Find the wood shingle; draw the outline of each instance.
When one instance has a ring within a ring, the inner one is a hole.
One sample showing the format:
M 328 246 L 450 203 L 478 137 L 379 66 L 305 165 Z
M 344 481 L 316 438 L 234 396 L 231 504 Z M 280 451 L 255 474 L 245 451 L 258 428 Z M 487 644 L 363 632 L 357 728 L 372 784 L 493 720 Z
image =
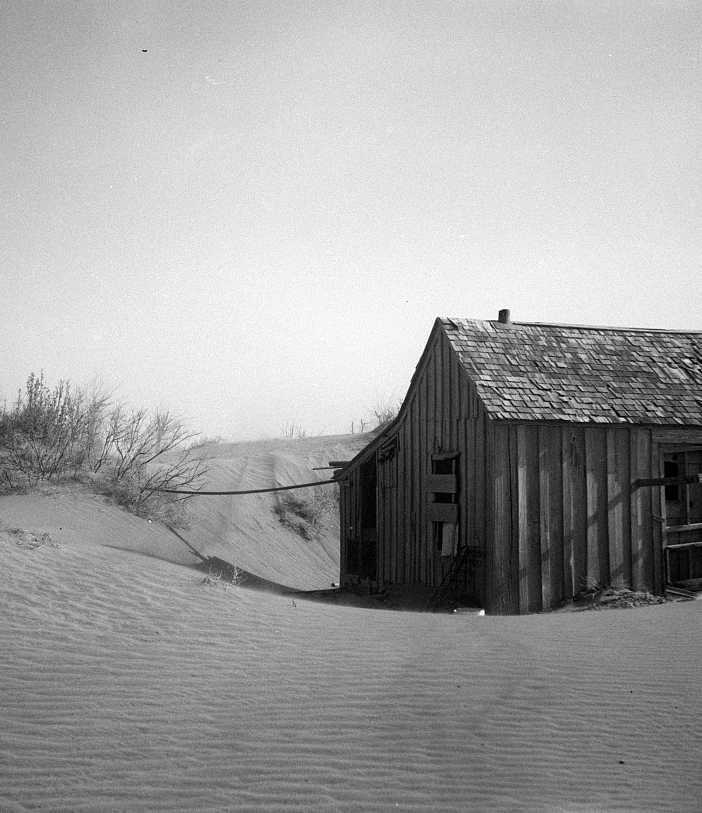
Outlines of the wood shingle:
M 473 382 L 489 416 L 496 419 L 606 423 L 702 425 L 702 333 L 620 328 L 601 328 L 445 318 L 440 323 L 461 364 Z

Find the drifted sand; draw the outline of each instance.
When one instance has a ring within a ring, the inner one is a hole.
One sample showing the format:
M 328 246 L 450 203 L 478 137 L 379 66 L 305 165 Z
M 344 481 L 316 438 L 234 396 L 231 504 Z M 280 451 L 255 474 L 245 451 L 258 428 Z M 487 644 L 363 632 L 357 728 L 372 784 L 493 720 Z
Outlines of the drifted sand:
M 702 601 L 626 610 L 513 617 L 408 613 L 329 605 L 205 582 L 173 535 L 86 495 L 0 497 L 0 810 L 463 810 L 564 810 L 698 811 L 702 810 Z
M 191 527 L 185 536 L 207 556 L 217 556 L 263 578 L 295 588 L 308 590 L 328 588 L 339 579 L 338 549 L 339 543 L 338 512 L 319 511 L 319 523 L 308 539 L 282 524 L 274 508 L 293 496 L 308 501 L 316 499 L 313 489 L 289 492 L 268 493 L 240 496 L 198 497 L 189 503 Z M 293 440 L 275 440 L 244 443 L 215 443 L 198 450 L 209 466 L 207 489 L 215 490 L 254 489 L 329 479 L 333 472 L 315 468 L 328 466 L 329 460 L 350 460 L 368 441 L 371 436 L 357 434 Z M 318 488 L 318 495 L 334 496 L 338 486 L 325 485 Z

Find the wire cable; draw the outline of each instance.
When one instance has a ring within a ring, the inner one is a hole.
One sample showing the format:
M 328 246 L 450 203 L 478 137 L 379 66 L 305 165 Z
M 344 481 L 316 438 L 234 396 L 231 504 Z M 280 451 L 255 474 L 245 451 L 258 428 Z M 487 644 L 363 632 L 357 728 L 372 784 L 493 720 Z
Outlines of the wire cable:
M 185 490 L 162 488 L 156 488 L 152 490 L 165 493 L 210 496 L 242 495 L 273 492 L 304 488 L 339 482 L 335 479 L 328 480 L 318 480 L 313 482 L 284 486 L 256 489 L 229 491 L 209 491 Z

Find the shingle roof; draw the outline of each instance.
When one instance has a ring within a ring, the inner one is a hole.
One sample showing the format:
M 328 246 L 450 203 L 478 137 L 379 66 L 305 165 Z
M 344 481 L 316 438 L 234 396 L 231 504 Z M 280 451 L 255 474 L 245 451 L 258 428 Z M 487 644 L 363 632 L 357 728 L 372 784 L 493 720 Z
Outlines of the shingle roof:
M 440 324 L 470 378 L 474 383 L 490 417 L 497 419 L 646 424 L 702 425 L 702 333 L 636 329 L 592 328 L 586 327 L 457 319 L 439 319 Z

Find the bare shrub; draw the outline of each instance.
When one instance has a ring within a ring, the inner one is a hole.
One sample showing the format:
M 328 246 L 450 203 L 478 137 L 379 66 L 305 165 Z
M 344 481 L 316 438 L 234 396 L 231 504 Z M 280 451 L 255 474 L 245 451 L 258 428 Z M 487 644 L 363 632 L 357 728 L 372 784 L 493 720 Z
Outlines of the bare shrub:
M 294 422 L 285 422 L 281 428 L 281 435 L 284 439 L 293 440 L 299 440 L 307 437 L 307 432 L 301 425 Z
M 24 390 L 19 390 L 16 402 L 10 410 L 4 409 L 0 422 L 0 443 L 2 447 L 2 462 L 5 482 L 32 485 L 39 481 L 56 479 L 78 465 L 81 457 L 81 441 L 85 432 L 86 408 L 84 393 L 62 378 L 53 389 L 47 386 L 43 372 L 38 376 L 33 373 L 28 377 Z
M 147 504 L 154 510 L 164 508 L 164 503 L 171 504 L 186 501 L 191 495 L 170 494 L 165 490 L 197 490 L 207 471 L 206 462 L 192 455 L 192 448 L 187 445 L 197 435 L 188 431 L 180 420 L 167 410 L 157 410 L 151 413 L 143 409 L 129 409 L 118 402 L 106 417 L 103 440 L 108 466 L 107 480 L 111 492 L 117 501 L 139 514 L 145 513 Z
M 83 452 L 82 467 L 93 473 L 98 473 L 108 460 L 111 450 L 111 439 L 106 429 L 106 418 L 111 406 L 112 395 L 104 390 L 101 386 L 95 386 L 87 396 L 82 448 Z
M 274 510 L 282 524 L 297 533 L 305 539 L 309 540 L 319 533 L 324 516 L 333 513 L 338 507 L 338 496 L 335 490 L 331 491 L 321 486 L 312 488 L 305 496 L 301 495 L 288 493 L 283 496 L 279 496 L 274 507 Z
M 311 489 L 311 498 L 312 512 L 314 519 L 313 523 L 315 527 L 318 527 L 324 517 L 333 514 L 338 510 L 339 502 L 339 492 L 338 488 L 325 486 L 318 486 Z
M 215 446 L 223 444 L 225 441 L 224 437 L 220 435 L 210 436 L 199 436 L 189 444 L 188 448 L 192 450 L 201 449 L 210 446 Z
M 111 396 L 100 387 L 95 387 L 89 394 L 62 379 L 53 389 L 47 385 L 43 373 L 38 376 L 32 372 L 11 410 L 4 406 L 0 414 L 0 488 L 15 489 L 34 485 L 43 480 L 56 480 L 68 474 L 89 479 L 120 504 L 139 514 L 151 514 L 181 525 L 184 521 L 181 503 L 192 495 L 172 494 L 166 490 L 197 490 L 207 470 L 207 464 L 192 454 L 192 441 L 198 435 L 187 430 L 184 424 L 168 410 L 131 409 L 120 403 L 112 403 Z
M 379 401 L 373 409 L 373 414 L 377 422 L 376 429 L 382 429 L 391 423 L 397 417 L 402 402 L 388 399 L 383 401 Z
M 286 494 L 283 496 L 279 496 L 274 505 L 274 511 L 278 517 L 282 525 L 297 533 L 305 539 L 308 540 L 312 538 L 310 522 L 312 515 L 311 510 L 305 501 L 294 495 L 290 494 Z

